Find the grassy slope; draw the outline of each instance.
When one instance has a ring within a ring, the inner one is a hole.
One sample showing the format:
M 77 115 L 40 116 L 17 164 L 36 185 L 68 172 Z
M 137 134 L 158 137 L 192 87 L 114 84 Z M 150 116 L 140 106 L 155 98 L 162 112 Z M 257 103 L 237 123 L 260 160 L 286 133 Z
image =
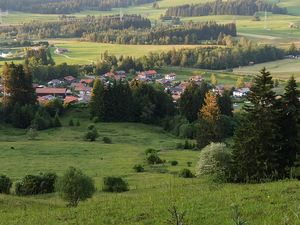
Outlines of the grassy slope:
M 216 186 L 209 182 L 202 179 L 181 179 L 175 175 L 180 169 L 186 167 L 186 162 L 193 161 L 193 170 L 197 160 L 198 152 L 192 151 L 179 151 L 173 149 L 176 143 L 182 141 L 162 131 L 162 129 L 157 127 L 139 124 L 118 123 L 112 124 L 96 124 L 101 136 L 107 136 L 112 138 L 113 144 L 109 145 L 103 144 L 100 140 L 94 143 L 84 142 L 80 139 L 89 123 L 84 112 L 79 111 L 73 118 L 80 119 L 82 126 L 72 128 L 66 127 L 41 132 L 37 141 L 28 141 L 23 131 L 10 128 L 0 125 L 0 171 L 16 180 L 28 173 L 37 173 L 41 171 L 51 170 L 56 172 L 60 175 L 69 166 L 80 168 L 95 179 L 98 190 L 95 196 L 75 209 L 66 208 L 64 203 L 54 194 L 32 197 L 21 197 L 0 195 L 0 224 L 6 225 L 15 224 L 30 225 L 47 224 L 95 224 L 99 225 L 122 224 L 130 225 L 153 224 L 157 225 L 164 224 L 169 217 L 167 209 L 174 204 L 187 212 L 187 217 L 191 225 L 207 224 L 212 225 L 231 225 L 231 204 L 237 204 L 241 206 L 243 217 L 251 224 L 259 225 L 270 224 L 287 224 L 295 225 L 299 223 L 299 204 L 300 184 L 296 181 L 290 181 L 256 185 L 246 185 L 228 184 Z M 141 174 L 133 173 L 132 166 L 137 163 L 144 163 L 144 150 L 150 147 L 163 150 L 159 153 L 166 160 L 179 160 L 179 165 L 175 167 L 167 165 L 157 168 L 146 167 L 146 172 Z M 121 194 L 109 194 L 100 192 L 102 177 L 108 175 L 120 175 L 129 181 L 131 191 Z M 67 124 L 69 117 L 62 120 L 63 124 Z M 159 173 L 163 169 L 168 173 Z

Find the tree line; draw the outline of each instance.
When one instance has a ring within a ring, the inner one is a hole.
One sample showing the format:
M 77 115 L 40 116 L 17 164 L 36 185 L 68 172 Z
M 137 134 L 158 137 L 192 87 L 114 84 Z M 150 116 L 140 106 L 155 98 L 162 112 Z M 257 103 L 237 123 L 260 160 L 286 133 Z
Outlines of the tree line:
M 35 13 L 48 14 L 68 14 L 82 11 L 83 10 L 101 10 L 105 11 L 110 10 L 113 8 L 120 8 L 149 3 L 151 3 L 155 0 L 84 0 L 86 1 L 78 0 L 2 0 L 0 3 L 0 8 L 3 10 L 18 11 Z
M 41 23 L 28 23 L 21 26 L 0 27 L 3 36 L 14 37 L 25 39 L 34 38 L 82 38 L 82 40 L 105 43 L 130 44 L 160 44 L 164 45 L 173 44 L 199 44 L 203 40 L 216 40 L 221 32 L 226 35 L 237 36 L 236 26 L 234 23 L 224 24 L 218 24 L 212 21 L 195 23 L 191 22 L 176 26 L 172 25 L 163 25 L 152 27 L 150 20 L 136 15 L 125 15 L 122 19 L 109 16 L 96 18 L 89 16 L 83 19 L 77 19 L 73 21 L 65 21 Z
M 100 31 L 104 33 L 110 30 L 125 30 L 130 28 L 135 29 L 142 29 L 151 28 L 151 21 L 138 15 L 124 15 L 121 19 L 118 14 L 117 16 L 103 16 L 97 17 L 91 16 L 87 16 L 83 18 L 71 20 L 67 19 L 67 17 L 56 22 L 44 22 L 46 23 L 33 22 L 24 24 L 21 26 L 17 26 L 1 27 L 2 35 L 5 35 L 25 39 L 31 39 L 38 38 L 36 39 L 51 38 L 80 38 L 86 33 L 92 33 Z
M 115 122 L 139 122 L 155 124 L 159 123 L 164 118 L 167 116 L 173 116 L 175 109 L 171 96 L 165 92 L 163 86 L 159 85 L 149 84 L 143 82 L 135 81 L 129 83 L 126 81 L 114 81 L 108 85 L 104 86 L 100 79 L 96 79 L 94 83 L 91 99 L 89 106 L 91 118 L 98 120 L 96 121 Z
M 233 0 L 227 1 L 217 0 L 213 2 L 209 2 L 201 4 L 187 4 L 168 8 L 166 12 L 165 16 L 178 17 L 204 16 L 213 15 L 240 15 L 251 16 L 260 11 L 266 11 L 271 12 L 277 14 L 287 14 L 287 9 L 279 7 L 277 4 L 264 1 L 260 0 Z
M 183 48 L 178 50 L 174 49 L 167 52 L 157 53 L 150 53 L 147 55 L 136 59 L 131 57 L 120 57 L 118 58 L 112 55 L 104 54 L 96 65 L 96 73 L 100 75 L 115 69 L 118 70 L 120 69 L 128 72 L 132 69 L 136 71 L 146 70 L 164 66 L 171 66 L 192 67 L 196 68 L 218 70 L 232 68 L 242 66 L 247 66 L 250 62 L 259 63 L 276 60 L 284 58 L 285 52 L 281 49 L 267 45 L 262 46 L 253 46 L 250 48 L 245 48 L 241 46 L 235 46 L 231 48 L 223 47 L 205 47 L 190 49 Z
M 150 29 L 139 30 L 135 29 L 119 30 L 110 30 L 106 32 L 96 32 L 86 33 L 81 37 L 85 40 L 104 43 L 131 44 L 158 44 L 162 45 L 179 44 L 198 44 L 205 40 L 216 40 L 219 34 L 223 33 L 227 35 L 235 36 L 237 35 L 236 26 L 234 23 L 224 24 L 218 24 L 215 22 L 209 21 L 211 22 L 205 22 L 193 23 L 193 22 L 182 24 L 177 26 L 169 25 L 163 25 L 154 27 Z

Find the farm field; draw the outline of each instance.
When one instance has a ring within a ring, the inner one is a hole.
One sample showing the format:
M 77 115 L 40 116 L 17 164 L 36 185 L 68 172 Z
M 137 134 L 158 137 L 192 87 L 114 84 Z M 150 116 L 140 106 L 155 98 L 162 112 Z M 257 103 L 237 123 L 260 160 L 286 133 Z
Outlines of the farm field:
M 238 205 L 241 211 L 241 216 L 251 224 L 259 225 L 270 224 L 287 224 L 295 225 L 299 224 L 299 208 L 300 184 L 296 181 L 286 181 L 254 185 L 244 185 L 232 184 L 216 185 L 207 180 L 198 178 L 188 179 L 179 178 L 177 172 L 183 168 L 187 168 L 187 162 L 192 162 L 191 168 L 194 172 L 199 152 L 187 150 L 175 150 L 176 143 L 185 141 L 164 132 L 161 128 L 147 125 L 126 123 L 102 123 L 96 124 L 101 137 L 106 136 L 112 138 L 113 144 L 103 144 L 100 140 L 94 143 L 82 141 L 82 136 L 90 122 L 87 118 L 87 112 L 78 110 L 72 117 L 75 121 L 79 119 L 81 123 L 80 127 L 68 127 L 69 115 L 65 116 L 61 121 L 65 127 L 39 132 L 38 140 L 32 141 L 27 140 L 26 131 L 10 128 L 0 125 L 0 171 L 12 177 L 14 182 L 27 174 L 36 174 L 42 171 L 54 171 L 61 175 L 70 165 L 81 169 L 95 180 L 98 191 L 91 200 L 82 203 L 76 208 L 67 208 L 63 202 L 54 194 L 32 197 L 21 197 L 0 195 L 0 224 L 6 225 L 19 224 L 38 225 L 42 220 L 45 225 L 68 224 L 95 224 L 99 225 L 124 224 L 128 225 L 147 224 L 163 225 L 171 217 L 167 210 L 174 205 L 181 211 L 186 211 L 186 217 L 188 224 L 195 225 L 203 224 L 216 225 L 232 225 L 232 205 Z M 114 175 L 121 176 L 129 182 L 131 191 L 121 194 L 108 194 L 101 191 L 103 176 Z M 132 169 L 133 165 L 140 163 L 145 164 L 145 151 L 148 147 L 160 150 L 159 155 L 166 160 L 165 165 L 151 167 L 146 165 L 144 173 L 137 174 Z M 169 166 L 169 160 L 176 160 L 180 163 L 176 166 Z
M 75 40 L 61 39 L 59 40 L 49 40 L 49 43 L 55 45 L 55 47 L 64 48 L 68 49 L 70 52 L 64 55 L 58 55 L 54 53 L 55 48 L 52 48 L 54 60 L 58 63 L 66 62 L 70 64 L 78 64 L 89 63 L 97 61 L 100 57 L 101 53 L 107 51 L 111 54 L 119 56 L 123 55 L 124 56 L 140 57 L 148 54 L 151 52 L 161 52 L 171 50 L 174 48 L 176 49 L 183 48 L 193 48 L 197 45 L 128 45 L 110 44 L 90 42 L 83 42 Z
M 300 81 L 300 60 L 288 59 L 284 59 L 286 60 L 282 60 L 271 62 L 259 64 L 252 66 L 248 66 L 234 69 L 234 73 L 239 74 L 243 74 L 252 75 L 257 74 L 257 73 L 261 68 L 265 67 L 271 72 L 273 77 L 276 78 L 285 80 L 289 78 L 292 74 L 299 83 Z

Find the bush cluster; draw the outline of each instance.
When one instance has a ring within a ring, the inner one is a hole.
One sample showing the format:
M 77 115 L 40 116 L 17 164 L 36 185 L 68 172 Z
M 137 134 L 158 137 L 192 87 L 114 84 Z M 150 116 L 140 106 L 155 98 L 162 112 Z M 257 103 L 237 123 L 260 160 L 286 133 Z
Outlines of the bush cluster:
M 12 182 L 10 178 L 4 175 L 0 175 L 0 193 L 7 194 L 11 193 L 10 192 L 10 189 L 12 185 Z
M 144 172 L 144 168 L 143 165 L 139 164 L 135 165 L 133 168 L 136 172 L 141 173 L 139 172 Z
M 15 193 L 18 195 L 22 196 L 29 195 L 33 195 L 49 193 L 53 193 L 55 190 L 55 184 L 57 177 L 58 176 L 54 173 L 42 173 L 38 175 L 29 175 L 25 176 L 22 180 L 17 182 L 15 186 Z
M 194 176 L 194 175 L 190 170 L 185 168 L 186 169 L 182 169 L 179 173 L 179 176 L 183 178 L 193 178 Z
M 104 184 L 103 187 L 103 191 L 108 192 L 125 192 L 129 190 L 128 183 L 120 177 L 105 177 L 103 180 Z

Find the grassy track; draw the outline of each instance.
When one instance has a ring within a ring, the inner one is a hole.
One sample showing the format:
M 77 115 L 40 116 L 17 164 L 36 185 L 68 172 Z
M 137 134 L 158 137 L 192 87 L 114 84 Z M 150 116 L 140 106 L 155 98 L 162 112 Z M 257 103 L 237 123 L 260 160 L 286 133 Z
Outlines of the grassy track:
M 148 224 L 163 225 L 170 216 L 167 210 L 172 205 L 176 205 L 181 211 L 186 210 L 186 217 L 191 225 L 207 224 L 212 225 L 232 225 L 231 214 L 231 204 L 238 204 L 242 212 L 242 217 L 252 224 L 258 225 L 273 224 L 286 224 L 295 225 L 299 224 L 299 209 L 300 183 L 296 181 L 279 182 L 256 185 L 243 185 L 233 184 L 215 185 L 203 179 L 181 179 L 175 174 L 182 168 L 187 167 L 187 162 L 191 161 L 193 171 L 197 161 L 198 151 L 189 151 L 175 150 L 176 143 L 182 141 L 165 132 L 160 128 L 146 125 L 125 123 L 97 124 L 101 137 L 106 136 L 114 140 L 112 145 L 103 144 L 101 140 L 94 143 L 82 141 L 82 136 L 89 123 L 86 111 L 78 111 L 71 115 L 75 120 L 79 119 L 82 125 L 78 127 L 66 127 L 40 132 L 37 141 L 28 141 L 24 131 L 15 129 L 0 125 L 0 172 L 10 176 L 15 181 L 27 174 L 51 170 L 61 175 L 68 166 L 76 166 L 95 179 L 98 190 L 95 196 L 90 200 L 80 204 L 78 208 L 74 209 L 67 208 L 63 202 L 54 194 L 32 197 L 21 197 L 0 195 L 0 225 L 7 225 L 19 224 L 26 225 L 40 225 L 42 220 L 44 225 L 68 224 L 123 225 L 135 225 Z M 132 169 L 133 165 L 139 163 L 145 164 L 145 148 L 155 148 L 161 150 L 160 155 L 165 160 L 177 160 L 180 165 L 173 167 L 167 163 L 163 166 L 153 167 L 146 166 L 146 173 L 136 174 Z M 101 192 L 102 178 L 108 175 L 119 175 L 123 177 L 129 182 L 131 190 L 123 194 L 108 194 Z M 64 125 L 68 124 L 69 116 L 62 119 Z

